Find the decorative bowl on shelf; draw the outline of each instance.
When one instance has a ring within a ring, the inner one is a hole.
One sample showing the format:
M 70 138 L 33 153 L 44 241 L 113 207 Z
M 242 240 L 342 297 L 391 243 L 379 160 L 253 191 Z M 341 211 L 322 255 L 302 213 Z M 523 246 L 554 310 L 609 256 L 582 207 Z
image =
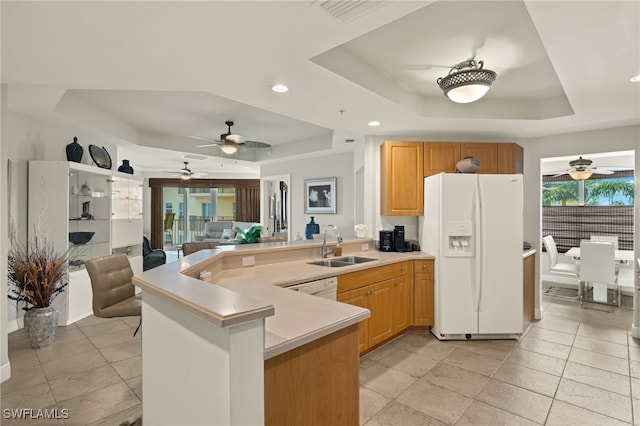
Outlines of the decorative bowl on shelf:
M 84 232 L 69 232 L 69 241 L 75 245 L 82 244 L 87 244 L 91 239 L 95 233 L 96 232 L 91 232 L 88 231 Z

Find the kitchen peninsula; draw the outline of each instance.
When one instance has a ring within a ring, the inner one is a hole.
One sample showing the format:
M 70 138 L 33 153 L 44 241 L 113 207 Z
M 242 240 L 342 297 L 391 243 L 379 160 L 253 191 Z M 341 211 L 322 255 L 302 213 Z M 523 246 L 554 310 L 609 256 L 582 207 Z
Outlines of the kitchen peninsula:
M 287 286 L 412 260 L 429 259 L 429 255 L 420 252 L 400 253 L 384 253 L 374 250 L 371 238 L 342 242 L 343 254 L 367 257 L 374 261 L 336 268 L 307 264 L 321 258 L 321 243 L 314 240 L 232 246 L 198 252 L 177 261 L 135 276 L 134 283 L 143 289 L 143 386 L 144 390 L 143 417 L 152 424 L 194 424 L 211 423 L 234 424 L 298 424 L 304 418 L 327 424 L 358 424 L 359 367 L 358 323 L 370 316 L 369 310 L 358 307 L 288 290 Z

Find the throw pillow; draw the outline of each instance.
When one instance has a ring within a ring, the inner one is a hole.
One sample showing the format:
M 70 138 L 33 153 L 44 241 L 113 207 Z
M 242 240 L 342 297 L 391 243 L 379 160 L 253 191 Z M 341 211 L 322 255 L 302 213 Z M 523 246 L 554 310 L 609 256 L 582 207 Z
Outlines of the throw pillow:
M 222 234 L 221 239 L 226 240 L 235 238 L 236 233 L 234 230 L 230 229 L 224 229 L 222 232 Z

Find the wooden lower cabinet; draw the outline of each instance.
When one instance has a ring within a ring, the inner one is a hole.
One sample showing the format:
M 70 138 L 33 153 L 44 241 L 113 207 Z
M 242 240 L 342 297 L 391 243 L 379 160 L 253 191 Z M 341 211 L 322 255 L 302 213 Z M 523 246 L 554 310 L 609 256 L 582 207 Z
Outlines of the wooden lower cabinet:
M 410 262 L 402 262 L 397 264 L 380 267 L 338 276 L 338 288 L 337 301 L 365 308 L 371 310 L 371 316 L 366 320 L 360 322 L 359 339 L 360 354 L 380 344 L 403 331 L 411 325 L 412 309 L 413 284 L 410 273 L 412 266 Z
M 265 389 L 265 426 L 335 425 L 359 426 L 359 353 L 357 349 L 358 325 L 354 324 L 322 338 L 265 361 L 264 377 Z
M 370 290 L 366 287 L 362 287 L 354 290 L 338 293 L 337 297 L 337 301 L 364 308 L 370 309 L 368 301 L 367 292 Z M 370 318 L 359 322 L 359 353 L 365 352 L 369 345 L 369 326 Z
M 535 319 L 535 254 L 533 254 L 523 259 L 523 332 L 526 331 L 529 326 Z
M 413 325 L 418 326 L 432 326 L 434 323 L 434 260 L 416 260 L 414 263 L 414 285 L 413 300 L 414 306 Z
M 369 320 L 369 341 L 368 347 L 375 346 L 391 337 L 394 333 L 393 314 L 393 309 L 389 309 L 393 304 L 393 280 L 385 280 L 385 281 L 367 286 L 367 295 L 368 307 L 371 312 L 371 316 Z
M 394 334 L 400 333 L 412 325 L 413 311 L 413 287 L 411 277 L 409 274 L 404 274 L 393 279 L 393 314 Z

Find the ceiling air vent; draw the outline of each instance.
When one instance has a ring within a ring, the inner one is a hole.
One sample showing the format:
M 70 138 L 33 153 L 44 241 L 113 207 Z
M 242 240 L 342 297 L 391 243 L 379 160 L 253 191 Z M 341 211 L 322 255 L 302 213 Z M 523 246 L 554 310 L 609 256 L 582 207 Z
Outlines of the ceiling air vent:
M 366 0 L 329 0 L 325 1 L 321 0 L 317 0 L 310 3 L 313 5 L 317 5 L 325 11 L 329 15 L 343 22 L 353 21 L 362 17 L 368 13 L 380 7 L 386 3 L 386 1 Z

